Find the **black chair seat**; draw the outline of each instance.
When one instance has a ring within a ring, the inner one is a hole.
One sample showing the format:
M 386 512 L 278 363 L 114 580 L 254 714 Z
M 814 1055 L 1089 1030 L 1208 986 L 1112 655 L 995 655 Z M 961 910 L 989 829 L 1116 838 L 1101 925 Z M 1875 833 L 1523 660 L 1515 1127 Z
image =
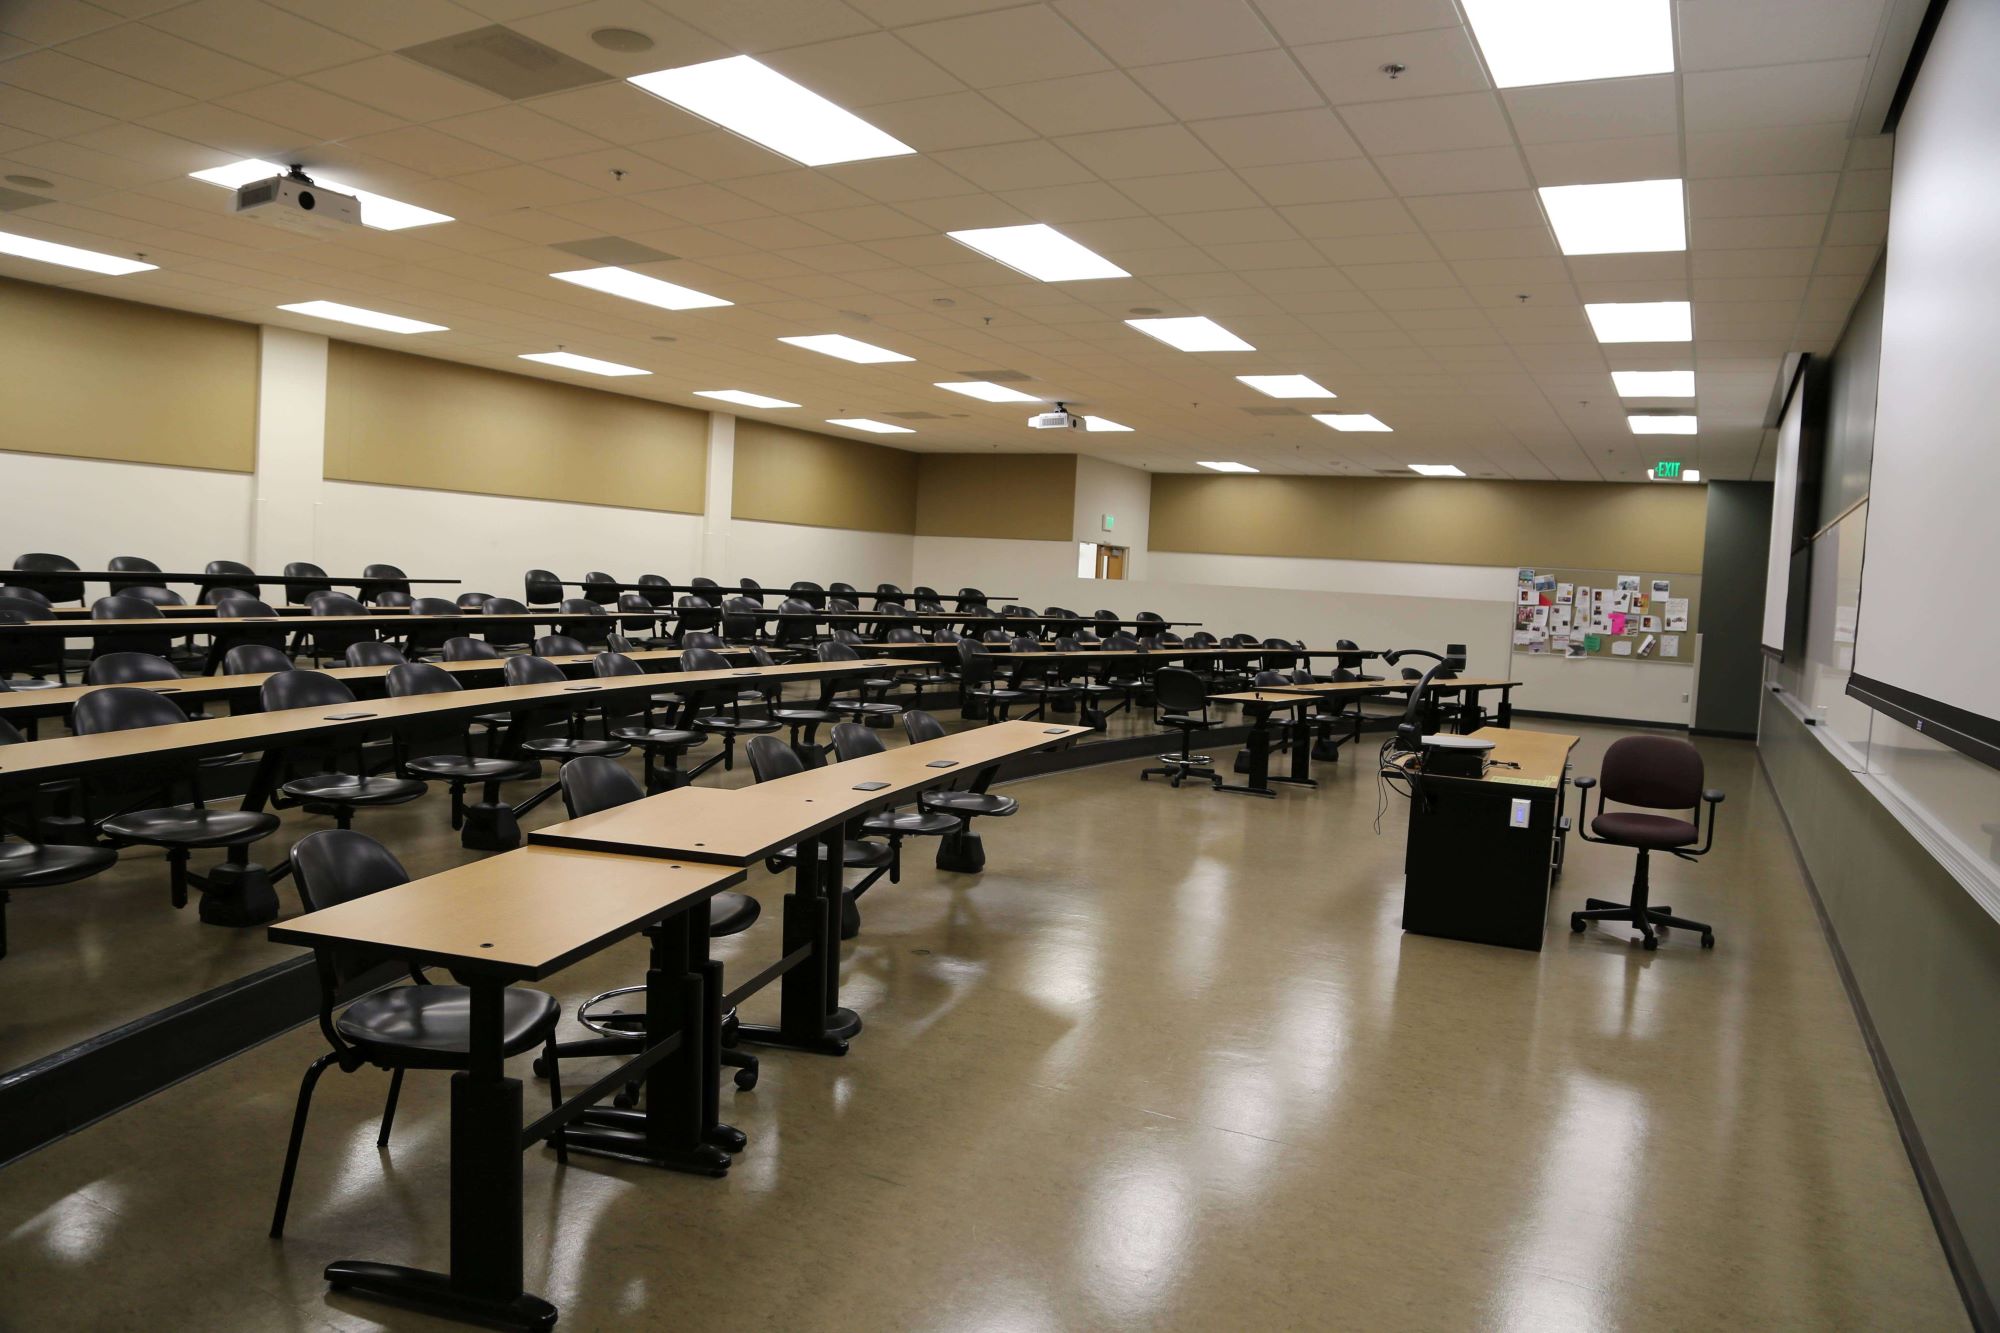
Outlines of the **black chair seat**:
M 778 730 L 781 724 L 777 720 L 770 718 L 747 717 L 741 718 L 722 715 L 718 716 L 705 716 L 695 719 L 695 725 L 700 731 L 721 734 L 762 734 Z
M 63 687 L 61 682 L 45 679 L 38 677 L 8 679 L 5 683 L 8 688 L 15 691 L 28 691 Z
M 260 840 L 280 828 L 278 816 L 269 813 L 214 809 L 184 805 L 135 811 L 106 820 L 99 827 L 112 838 L 155 845 L 200 848 L 246 844 Z
M 736 934 L 748 929 L 760 916 L 760 905 L 754 897 L 731 891 L 720 891 L 710 901 L 709 935 L 713 938 Z
M 923 807 L 953 814 L 980 817 L 997 817 L 1011 815 L 1018 811 L 1018 801 L 1011 797 L 992 793 L 964 791 L 937 791 L 926 794 L 922 799 Z
M 426 784 L 418 780 L 379 775 L 361 777 L 341 772 L 325 772 L 292 779 L 279 788 L 287 796 L 298 801 L 317 801 L 353 805 L 395 805 L 417 799 L 427 792 Z
M 630 752 L 630 744 L 622 740 L 575 737 L 550 737 L 530 740 L 522 745 L 523 752 L 533 756 L 565 760 L 587 756 L 618 757 Z
M 661 728 L 635 724 L 612 727 L 609 734 L 612 738 L 643 746 L 691 746 L 702 743 L 706 738 L 702 732 L 675 728 Z
M 447 781 L 456 780 L 475 782 L 524 780 L 540 777 L 540 766 L 533 761 L 488 757 L 475 757 L 452 753 L 411 758 L 403 765 L 407 771 Z
M 890 865 L 893 850 L 885 843 L 854 839 L 844 841 L 842 856 L 842 867 L 868 869 Z M 772 859 L 784 864 L 793 864 L 798 848 L 783 849 Z M 818 860 L 825 860 L 825 843 L 816 841 L 812 845 Z
M 856 717 L 869 716 L 899 716 L 903 711 L 903 706 L 885 701 L 878 701 L 835 699 L 832 706 L 844 715 Z
M 1629 846 L 1661 849 L 1689 845 L 1696 841 L 1698 833 L 1695 823 L 1670 817 L 1631 812 L 1614 812 L 1597 815 L 1591 822 L 1592 832 L 1602 838 Z
M 975 697 L 997 701 L 1015 701 L 1028 697 L 1028 692 L 1024 690 L 997 686 L 973 688 L 970 692 Z
M 446 1057 L 470 1057 L 470 992 L 467 987 L 444 985 L 410 985 L 396 987 L 358 999 L 335 1019 L 335 1028 L 343 1038 L 359 1046 L 423 1052 Z M 502 1018 L 502 1052 L 511 1056 L 540 1044 L 559 1016 L 561 1007 L 553 997 L 532 989 L 510 987 L 503 991 Z
M 960 821 L 956 816 L 940 811 L 920 809 L 883 812 L 869 817 L 863 823 L 864 831 L 873 834 L 888 835 L 892 833 L 907 836 L 934 836 L 953 832 L 958 829 Z
M 785 724 L 833 724 L 845 720 L 845 714 L 829 709 L 813 707 L 785 707 L 771 710 L 769 716 Z
M 107 868 L 117 860 L 117 852 L 111 848 L 23 843 L 0 843 L 0 889 L 27 888 L 61 885 L 92 876 Z

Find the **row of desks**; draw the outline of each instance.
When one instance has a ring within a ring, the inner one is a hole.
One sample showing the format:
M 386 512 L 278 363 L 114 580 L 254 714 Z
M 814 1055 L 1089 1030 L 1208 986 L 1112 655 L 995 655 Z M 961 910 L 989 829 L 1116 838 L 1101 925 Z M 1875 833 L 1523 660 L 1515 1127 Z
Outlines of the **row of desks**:
M 270 939 L 320 949 L 358 948 L 446 968 L 472 992 L 472 1067 L 452 1079 L 450 1269 L 446 1273 L 366 1260 L 335 1260 L 324 1273 L 333 1286 L 453 1318 L 525 1329 L 551 1327 L 558 1310 L 523 1287 L 522 1153 L 560 1132 L 566 1149 L 714 1177 L 724 1175 L 746 1136 L 719 1120 L 721 1017 L 729 1008 L 776 977 L 782 989 L 777 1026 L 744 1029 L 744 1038 L 824 1054 L 843 1054 L 860 1021 L 839 1005 L 840 849 L 849 823 L 1015 757 L 1073 741 L 1085 728 L 1010 721 L 740 789 L 686 787 L 531 833 L 532 845 L 272 926 Z M 522 1083 L 505 1075 L 499 1020 L 508 984 L 540 980 L 641 930 L 649 937 L 645 1047 L 639 1054 L 531 1124 L 524 1124 Z M 747 984 L 725 993 L 721 963 L 707 956 L 709 902 L 717 891 L 743 881 L 746 866 L 772 852 L 798 846 L 793 890 L 784 899 L 782 957 Z M 643 1110 L 620 1110 L 596 1104 L 626 1082 L 642 1078 L 647 1088 Z
M 380 609 L 360 614 L 254 617 L 223 617 L 211 607 L 169 607 L 160 617 L 96 619 L 84 608 L 52 608 L 52 619 L 0 624 L 0 642 L 19 637 L 77 637 L 116 632 L 191 634 L 241 634 L 245 629 L 280 627 L 305 633 L 318 628 L 381 628 L 399 634 L 417 626 L 522 627 L 607 621 L 618 624 L 638 624 L 687 619 L 714 622 L 726 613 L 710 608 L 687 609 L 659 607 L 644 611 L 599 610 L 585 613 L 546 609 L 515 613 L 472 613 L 453 615 L 415 615 L 403 609 Z M 817 624 L 925 624 L 940 627 L 969 623 L 1044 622 L 1041 616 L 1005 616 L 998 612 L 885 614 L 869 611 L 816 611 L 807 615 L 764 609 L 740 614 L 768 622 L 786 619 Z M 1121 629 L 1145 625 L 1196 627 L 1202 622 L 1120 620 Z M 1078 627 L 1087 629 L 1100 622 L 1084 621 Z

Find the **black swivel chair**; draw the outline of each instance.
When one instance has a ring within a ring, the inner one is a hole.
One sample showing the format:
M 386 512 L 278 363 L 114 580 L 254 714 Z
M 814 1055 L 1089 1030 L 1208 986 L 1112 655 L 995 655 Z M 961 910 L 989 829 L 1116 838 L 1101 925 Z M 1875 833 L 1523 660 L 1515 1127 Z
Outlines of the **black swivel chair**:
M 288 603 L 297 606 L 304 606 L 314 593 L 333 590 L 325 570 L 315 562 L 288 562 L 283 568 L 285 596 Z
M 1208 699 L 1209 685 L 1198 673 L 1181 667 L 1162 667 L 1153 675 L 1154 719 L 1156 725 L 1179 731 L 1181 739 L 1180 752 L 1161 755 L 1161 766 L 1144 768 L 1140 775 L 1143 781 L 1156 774 L 1169 777 L 1170 785 L 1176 788 L 1189 778 L 1207 778 L 1216 789 L 1222 785 L 1222 776 L 1210 765 L 1209 756 L 1192 753 L 1192 735 L 1211 726 Z
M 727 643 L 740 645 L 753 643 L 762 637 L 763 609 L 761 603 L 746 596 L 733 596 L 723 599 L 720 633 Z
M 670 606 L 673 600 L 671 583 L 664 575 L 650 574 L 640 574 L 635 581 L 638 586 L 637 591 L 647 598 L 654 606 Z
M 0 679 L 19 674 L 25 678 L 6 682 L 14 689 L 35 689 L 67 685 L 67 668 L 61 637 L 0 636 Z M 24 598 L 0 597 L 0 624 L 55 620 L 56 616 L 46 603 L 37 603 Z M 47 674 L 54 674 L 58 679 L 53 682 L 46 679 Z
M 311 645 L 309 650 L 316 662 L 331 658 L 342 658 L 350 644 L 374 637 L 373 627 L 350 624 L 312 626 L 311 622 L 325 618 L 367 615 L 370 609 L 355 598 L 338 592 L 314 593 L 308 600 L 308 626 L 301 631 L 310 636 Z
M 407 598 L 411 593 L 411 587 L 404 570 L 392 564 L 376 563 L 365 566 L 362 572 L 366 580 L 357 591 L 359 598 L 365 602 L 382 605 L 392 604 L 383 600 L 386 593 L 397 593 Z
M 770 717 L 745 717 L 741 710 L 744 701 L 736 685 L 726 681 L 710 686 L 692 686 L 687 689 L 688 704 L 680 720 L 688 727 L 702 733 L 721 736 L 723 745 L 721 751 L 705 760 L 688 773 L 690 780 L 720 762 L 726 770 L 733 769 L 734 749 L 737 736 L 766 734 L 778 730 L 782 723 Z M 730 663 L 711 647 L 688 647 L 683 650 L 680 665 L 684 671 L 730 671 Z
M 720 626 L 720 610 L 696 591 L 678 597 L 676 604 L 678 613 L 672 638 L 676 646 L 684 646 L 686 637 L 690 633 L 714 633 Z
M 650 697 L 635 702 L 625 695 L 605 702 L 602 713 L 607 737 L 626 742 L 639 747 L 643 755 L 644 792 L 649 795 L 686 785 L 689 775 L 679 767 L 679 760 L 686 751 L 705 742 L 705 735 L 699 731 L 656 724 L 654 713 L 657 705 Z M 593 674 L 600 678 L 627 677 L 646 674 L 639 664 L 621 653 L 603 652 L 592 659 Z M 656 769 L 656 761 L 664 761 L 664 767 Z
M 357 808 L 399 805 L 419 798 L 429 789 L 423 781 L 406 777 L 368 773 L 362 732 L 354 731 L 343 745 L 310 741 L 284 749 L 273 806 L 280 809 L 298 805 L 312 813 L 333 815 L 338 828 L 347 829 Z M 344 682 L 322 672 L 296 669 L 267 676 L 260 687 L 260 703 L 266 713 L 301 708 L 351 709 L 357 698 Z M 338 767 L 341 757 L 352 757 L 352 772 Z M 295 777 L 299 765 L 309 770 Z
M 620 637 L 639 637 L 650 648 L 662 648 L 670 645 L 670 640 L 660 636 L 660 624 L 656 621 L 619 621 Z M 649 597 L 637 592 L 623 592 L 617 598 L 617 609 L 623 613 L 650 613 L 657 609 Z M 614 651 L 625 651 L 609 644 L 611 634 L 606 634 L 607 644 Z
M 169 864 L 171 900 L 176 909 L 186 906 L 188 884 L 204 889 L 200 918 L 212 924 L 253 925 L 275 917 L 278 905 L 267 872 L 248 863 L 249 847 L 279 829 L 279 817 L 267 812 L 210 809 L 203 802 L 198 781 L 199 763 L 166 755 L 85 778 L 78 786 L 86 804 L 104 802 L 121 811 L 94 824 L 112 846 L 143 845 L 163 848 Z M 184 723 L 189 719 L 169 697 L 133 686 L 111 686 L 83 695 L 72 709 L 72 731 L 79 736 Z M 226 861 L 204 876 L 188 869 L 193 850 L 225 848 Z M 190 805 L 149 806 L 147 801 L 185 785 L 192 794 Z
M 534 636 L 533 627 L 523 623 L 493 623 L 479 629 L 480 636 L 497 648 L 527 648 Z M 490 615 L 527 615 L 530 609 L 521 602 L 511 598 L 493 597 L 481 605 L 480 612 Z
M 349 667 L 395 666 L 408 660 L 403 651 L 393 644 L 373 639 L 368 639 L 349 644 L 344 654 L 344 664 Z
M 503 654 L 487 640 L 468 636 L 458 636 L 446 640 L 443 646 L 442 656 L 444 661 L 455 662 L 482 660 L 500 660 Z
M 824 609 L 827 597 L 825 589 L 818 583 L 805 580 L 792 582 L 788 591 L 791 596 L 803 600 L 815 610 Z
M 885 842 L 847 837 L 842 843 L 841 868 L 867 871 L 853 887 L 841 886 L 841 939 L 853 939 L 859 932 L 861 923 L 856 901 L 890 869 L 895 856 Z M 744 747 L 756 782 L 760 783 L 804 772 L 803 762 L 787 744 L 772 735 L 753 736 Z M 766 858 L 766 867 L 775 874 L 796 864 L 801 848 L 793 845 Z M 822 855 L 827 843 L 815 837 L 806 844 L 812 855 Z
M 553 571 L 542 569 L 529 569 L 524 576 L 524 599 L 528 606 L 541 607 L 553 606 L 564 599 L 563 584 Z
M 540 764 L 530 759 L 471 755 L 464 718 L 442 718 L 432 723 L 407 719 L 395 729 L 392 740 L 397 774 L 446 782 L 451 798 L 451 828 L 461 831 L 461 844 L 475 850 L 508 850 L 520 844 L 520 833 L 513 809 L 501 799 L 501 783 L 539 778 Z M 462 687 L 452 674 L 431 663 L 405 663 L 391 668 L 384 682 L 390 698 L 462 691 Z M 464 800 L 466 788 L 475 782 L 483 785 L 483 800 L 471 805 Z
M 1012 797 L 991 793 L 987 789 L 998 769 L 992 768 L 955 780 L 953 786 L 924 793 L 919 808 L 949 815 L 958 820 L 958 828 L 942 838 L 935 864 L 938 869 L 958 873 L 979 873 L 986 866 L 983 842 L 970 825 L 974 818 L 1010 817 L 1019 811 L 1018 802 Z M 933 715 L 920 710 L 908 710 L 903 716 L 903 727 L 912 745 L 942 738 L 948 733 Z
M 387 1148 L 405 1069 L 468 1070 L 471 1064 L 472 1028 L 470 990 L 464 986 L 432 984 L 421 968 L 410 966 L 411 984 L 375 990 L 339 1010 L 341 988 L 382 961 L 379 954 L 330 947 L 314 949 L 320 984 L 319 1026 L 332 1049 L 309 1066 L 302 1080 L 270 1231 L 272 1238 L 282 1237 L 313 1091 L 321 1074 L 332 1064 L 350 1073 L 367 1063 L 392 1072 L 377 1144 Z M 410 876 L 386 847 L 354 830 L 323 830 L 303 837 L 290 851 L 301 901 L 310 913 L 409 882 Z M 502 1055 L 513 1056 L 542 1045 L 548 1063 L 552 1106 L 559 1109 L 563 1101 L 553 1036 L 562 1010 L 556 999 L 538 990 L 510 985 L 501 992 Z M 564 1135 L 559 1128 L 550 1138 L 559 1161 L 566 1161 Z
M 13 563 L 13 569 L 21 576 L 12 581 L 16 584 L 36 590 L 51 602 L 82 602 L 85 596 L 83 580 L 61 577 L 66 571 L 78 571 L 81 567 L 72 559 L 58 554 L 41 552 L 19 554 Z
M 228 649 L 223 658 L 223 673 L 227 675 L 263 675 L 296 669 L 293 660 L 279 648 L 267 644 L 250 643 L 237 645 Z
M 1000 659 L 986 649 L 984 645 L 971 639 L 962 639 L 957 642 L 963 710 L 967 717 L 983 716 L 987 722 L 1006 721 L 1009 706 L 1029 698 L 1027 691 L 999 683 Z M 994 630 L 985 633 L 1000 635 L 1003 642 L 1007 639 L 1004 631 Z
M 893 676 L 864 676 L 858 680 L 851 679 L 825 694 L 823 705 L 854 720 L 877 726 L 889 726 L 902 711 L 901 706 L 888 701 L 886 697 L 896 686 Z M 813 653 L 821 663 L 858 662 L 863 659 L 858 650 L 850 644 L 837 639 L 816 645 Z M 852 689 L 852 697 L 842 693 L 842 689 Z
M 608 606 L 615 604 L 618 600 L 619 590 L 617 586 L 618 581 L 614 575 L 601 571 L 589 571 L 584 576 L 582 587 L 583 598 L 599 605 Z
M 557 632 L 581 643 L 584 647 L 580 651 L 593 647 L 600 649 L 604 647 L 606 633 L 617 623 L 610 620 L 604 607 L 587 598 L 562 599 L 557 608 L 565 617 L 556 624 Z
M 460 593 L 454 600 L 455 604 L 459 610 L 470 613 L 477 613 L 483 608 L 484 604 L 492 599 L 492 594 L 478 591 Z
M 709 606 L 719 608 L 723 600 L 723 594 L 719 584 L 713 579 L 701 576 L 691 578 L 689 586 L 693 594 L 703 599 Z
M 891 853 L 889 876 L 891 883 L 900 882 L 902 840 L 907 837 L 945 837 L 960 830 L 961 821 L 953 815 L 924 807 L 920 800 L 913 808 L 884 810 L 868 816 L 862 823 L 862 835 L 887 838 Z M 832 750 L 838 760 L 843 762 L 886 752 L 887 746 L 876 731 L 860 723 L 840 722 L 832 728 Z
M 287 631 L 283 624 L 273 623 L 268 625 L 248 625 L 219 632 L 214 636 L 219 647 L 226 645 L 224 651 L 243 645 L 261 645 L 282 650 L 286 645 Z M 269 620 L 276 621 L 277 613 L 271 606 L 254 597 L 240 594 L 222 597 L 216 604 L 216 615 L 223 619 Z
M 1571 930 L 1581 933 L 1590 921 L 1625 921 L 1639 930 L 1644 949 L 1658 949 L 1657 927 L 1699 931 L 1701 948 L 1713 948 L 1715 935 L 1709 925 L 1673 915 L 1670 907 L 1649 904 L 1649 854 L 1657 850 L 1691 861 L 1712 850 L 1717 810 L 1726 794 L 1703 786 L 1704 766 L 1698 749 L 1688 741 L 1662 736 L 1629 736 L 1614 742 L 1605 753 L 1600 779 L 1574 779 L 1581 793 L 1578 831 L 1583 840 L 1636 849 L 1637 860 L 1630 904 L 1588 898 L 1585 910 L 1571 913 Z M 1695 819 L 1630 811 L 1606 811 L 1606 803 L 1615 802 L 1648 810 L 1686 811 Z M 1707 836 L 1697 849 L 1697 802 L 1708 806 Z M 1589 792 L 1602 781 L 1597 817 L 1588 819 Z
M 412 659 L 431 657 L 440 653 L 445 642 L 462 631 L 462 625 L 441 622 L 423 623 L 412 621 L 404 635 L 403 654 Z M 442 598 L 424 597 L 413 599 L 409 609 L 412 616 L 460 616 L 464 613 L 455 601 Z M 390 604 L 378 598 L 378 606 Z
M 117 861 L 116 849 L 94 846 L 69 846 L 5 840 L 5 829 L 0 827 L 0 959 L 4 959 L 8 951 L 7 908 L 12 890 L 53 887 L 76 882 L 101 873 Z M 0 744 L 18 743 L 20 737 L 5 720 L 0 720 Z
M 551 634 L 535 638 L 529 653 L 533 656 L 543 658 L 581 655 L 589 650 L 584 642 L 567 634 Z
M 520 753 L 535 760 L 552 759 L 559 764 L 573 758 L 591 756 L 618 758 L 631 750 L 631 742 L 610 737 L 590 737 L 584 734 L 583 722 L 587 714 L 587 704 L 566 700 L 516 714 L 512 730 Z M 563 684 L 569 679 L 560 667 L 540 656 L 519 655 L 506 659 L 502 672 L 508 686 Z M 516 818 L 530 811 L 559 789 L 555 783 L 513 808 Z M 563 728 L 561 735 L 536 735 L 535 729 L 557 720 Z
M 205 564 L 203 580 L 198 585 L 197 604 L 216 605 L 221 591 L 239 592 L 252 597 L 261 597 L 261 585 L 254 577 L 254 571 L 241 562 L 229 560 L 214 560 Z
M 91 606 L 91 620 L 150 620 L 163 622 L 159 631 L 120 630 L 93 634 L 91 656 L 95 657 L 118 652 L 135 652 L 167 657 L 171 651 L 171 634 L 164 626 L 164 616 L 158 605 L 127 593 L 98 598 Z
M 639 1053 L 644 1047 L 645 1014 L 614 1010 L 600 1013 L 600 1006 L 619 997 L 646 992 L 644 984 L 616 988 L 591 997 L 576 1008 L 575 1021 L 597 1035 L 591 1039 L 557 1043 L 554 1053 L 557 1058 Z M 582 757 L 564 764 L 558 776 L 567 813 L 572 820 L 641 799 L 646 793 L 618 762 L 600 757 Z M 742 933 L 758 920 L 761 908 L 756 899 L 727 889 L 714 894 L 709 903 L 708 936 L 713 939 Z M 722 1015 L 719 1063 L 738 1070 L 733 1079 L 738 1089 L 747 1091 L 757 1086 L 759 1059 L 736 1045 L 740 1022 L 733 1007 Z M 614 1105 L 629 1107 L 636 1104 L 640 1085 L 633 1083 L 614 1096 Z M 536 1061 L 536 1073 L 548 1076 L 541 1061 Z
M 108 591 L 113 594 L 124 592 L 136 587 L 161 587 L 158 575 L 162 572 L 158 563 L 143 557 L 122 555 L 112 557 L 106 564 L 107 571 L 122 574 L 132 574 L 133 578 L 116 578 L 109 580 Z

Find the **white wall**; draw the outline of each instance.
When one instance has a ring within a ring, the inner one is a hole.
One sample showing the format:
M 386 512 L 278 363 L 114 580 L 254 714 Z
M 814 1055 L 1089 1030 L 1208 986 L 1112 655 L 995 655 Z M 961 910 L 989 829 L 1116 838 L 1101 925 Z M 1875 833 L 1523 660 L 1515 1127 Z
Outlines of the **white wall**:
M 1152 474 L 1082 455 L 1077 462 L 1073 540 L 1127 547 L 1126 576 L 1129 580 L 1150 578 L 1148 540 Z M 1103 532 L 1102 522 L 1107 513 L 1115 518 L 1112 532 Z
M 842 580 L 868 592 L 884 581 L 907 590 L 917 578 L 913 571 L 916 539 L 908 534 L 882 533 L 732 519 L 729 528 L 726 567 L 710 576 L 732 584 L 747 576 L 767 588 L 782 588 L 799 579 L 825 584 Z
M 246 474 L 28 454 L 0 453 L 0 493 L 8 497 L 0 554 L 0 565 L 11 566 L 14 556 L 29 550 L 67 555 L 84 568 L 103 568 L 109 558 L 120 555 L 142 555 L 168 570 L 193 572 L 215 559 L 245 560 L 248 555 L 248 520 L 252 497 L 252 477 Z

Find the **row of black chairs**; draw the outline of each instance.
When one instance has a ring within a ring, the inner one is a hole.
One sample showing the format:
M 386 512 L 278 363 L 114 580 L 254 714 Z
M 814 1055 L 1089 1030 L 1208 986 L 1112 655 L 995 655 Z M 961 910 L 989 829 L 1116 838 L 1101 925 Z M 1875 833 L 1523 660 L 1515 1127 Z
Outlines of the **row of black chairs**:
M 86 596 L 83 580 L 72 576 L 82 567 L 71 558 L 55 553 L 33 552 L 18 555 L 13 563 L 15 585 L 34 588 L 56 603 L 83 602 Z M 206 563 L 195 602 L 202 605 L 213 604 L 216 593 L 227 590 L 260 597 L 263 589 L 250 566 L 237 561 L 215 560 Z M 146 557 L 123 555 L 110 558 L 104 569 L 121 576 L 110 581 L 111 594 L 138 592 L 149 596 L 160 592 L 162 566 Z M 407 574 L 394 564 L 378 563 L 365 566 L 358 596 L 365 603 L 389 606 L 401 604 L 411 595 Z M 282 570 L 286 601 L 303 606 L 314 592 L 333 591 L 324 568 L 312 562 L 290 562 Z

